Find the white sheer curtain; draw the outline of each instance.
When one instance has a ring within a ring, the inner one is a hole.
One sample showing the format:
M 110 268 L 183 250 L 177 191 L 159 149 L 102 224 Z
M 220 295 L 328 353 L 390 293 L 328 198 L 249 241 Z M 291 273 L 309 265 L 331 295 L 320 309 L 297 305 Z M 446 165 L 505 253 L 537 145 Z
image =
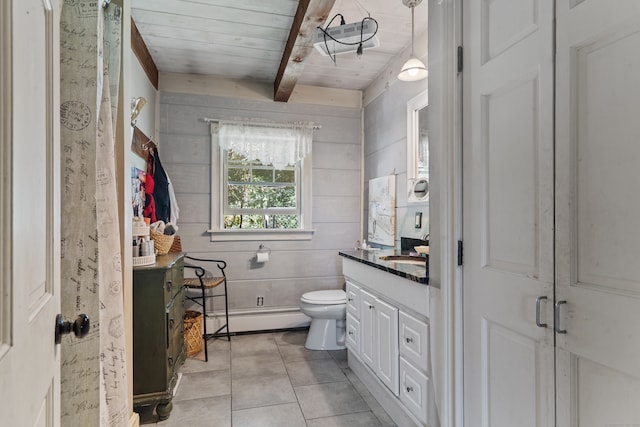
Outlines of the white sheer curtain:
M 285 124 L 249 121 L 230 121 L 220 120 L 218 134 L 220 147 L 226 150 L 232 150 L 236 153 L 244 155 L 249 160 L 259 160 L 264 164 L 272 164 L 276 169 L 281 169 L 290 164 L 294 164 L 305 157 L 311 152 L 314 127 L 313 123 L 299 123 Z

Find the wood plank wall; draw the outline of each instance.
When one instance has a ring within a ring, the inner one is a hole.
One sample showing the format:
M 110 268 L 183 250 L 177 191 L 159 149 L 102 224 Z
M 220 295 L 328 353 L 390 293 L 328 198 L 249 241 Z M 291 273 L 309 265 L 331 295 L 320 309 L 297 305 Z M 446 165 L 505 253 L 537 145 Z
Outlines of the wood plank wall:
M 341 261 L 338 251 L 352 248 L 360 235 L 361 157 L 361 108 L 282 103 L 160 91 L 160 157 L 174 186 L 180 209 L 179 229 L 184 251 L 194 255 L 222 259 L 228 262 L 229 294 L 230 310 L 256 309 L 256 296 L 264 296 L 264 308 L 282 308 L 297 307 L 301 294 L 312 290 L 342 288 L 344 283 Z M 311 241 L 298 241 L 212 242 L 206 230 L 210 228 L 210 197 L 218 191 L 211 188 L 210 179 L 211 173 L 218 173 L 217 167 L 210 164 L 210 140 L 209 125 L 203 122 L 204 117 L 215 118 L 236 117 L 259 118 L 282 122 L 311 121 L 323 127 L 315 131 L 313 146 L 313 228 L 317 231 Z M 261 242 L 272 250 L 269 262 L 261 266 L 251 262 Z
M 420 238 L 428 232 L 429 220 L 429 203 L 407 204 L 407 154 L 406 143 L 407 128 L 406 103 L 421 92 L 427 89 L 427 79 L 416 82 L 396 82 L 364 107 L 364 200 L 368 201 L 368 183 L 370 179 L 393 174 L 397 174 L 396 221 L 396 247 L 400 248 L 400 237 L 407 237 Z M 417 230 L 414 226 L 416 212 L 422 212 L 422 228 Z M 364 203 L 364 236 L 367 232 L 368 203 Z

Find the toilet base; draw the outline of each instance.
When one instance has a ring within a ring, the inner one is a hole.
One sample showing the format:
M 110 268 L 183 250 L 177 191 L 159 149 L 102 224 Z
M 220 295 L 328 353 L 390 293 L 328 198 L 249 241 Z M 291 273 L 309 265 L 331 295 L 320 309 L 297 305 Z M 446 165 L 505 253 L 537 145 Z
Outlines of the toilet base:
M 311 324 L 305 344 L 305 348 L 312 350 L 341 350 L 345 349 L 345 320 L 325 319 L 313 318 Z

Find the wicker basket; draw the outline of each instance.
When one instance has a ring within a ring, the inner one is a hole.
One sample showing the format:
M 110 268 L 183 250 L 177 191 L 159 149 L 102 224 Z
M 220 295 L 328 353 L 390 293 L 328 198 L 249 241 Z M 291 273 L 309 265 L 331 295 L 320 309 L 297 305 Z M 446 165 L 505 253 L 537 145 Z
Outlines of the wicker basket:
M 167 235 L 156 232 L 151 229 L 150 234 L 151 239 L 154 240 L 154 247 L 157 251 L 158 254 L 163 255 L 168 253 L 173 243 L 174 239 L 174 235 Z
M 190 310 L 185 311 L 184 324 L 184 338 L 187 357 L 193 357 L 200 353 L 203 349 L 204 342 L 202 328 L 203 330 L 203 316 L 201 312 Z
M 177 253 L 182 252 L 182 250 L 181 239 L 179 235 L 174 235 L 174 240 L 170 249 L 169 252 L 173 253 Z

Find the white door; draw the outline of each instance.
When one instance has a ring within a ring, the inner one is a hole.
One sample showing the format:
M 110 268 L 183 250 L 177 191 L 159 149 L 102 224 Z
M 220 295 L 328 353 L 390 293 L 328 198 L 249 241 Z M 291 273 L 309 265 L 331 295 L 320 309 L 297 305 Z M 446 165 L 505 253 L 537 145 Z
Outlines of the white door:
M 60 415 L 59 395 L 60 387 L 59 347 L 54 344 L 54 326 L 56 315 L 60 311 L 59 282 L 59 214 L 58 95 L 59 43 L 58 34 L 59 6 L 57 0 L 15 0 L 0 2 L 0 139 L 0 228 L 0 384 L 0 424 L 8 426 L 58 426 Z
M 553 2 L 530 0 L 475 0 L 463 4 L 464 51 L 463 90 L 464 105 L 463 154 L 463 207 L 464 256 L 463 267 L 464 352 L 464 426 L 518 427 L 551 426 L 554 421 L 554 360 L 552 319 L 553 293 L 554 208 L 553 202 Z M 539 296 L 547 299 L 540 299 L 540 322 L 548 327 L 536 327 L 536 301 Z
M 640 232 L 640 38 L 640 2 L 636 0 L 557 0 L 556 102 L 556 173 L 557 179 L 556 212 L 556 287 L 559 315 L 558 329 L 567 333 L 557 333 L 557 426 L 640 426 Z

